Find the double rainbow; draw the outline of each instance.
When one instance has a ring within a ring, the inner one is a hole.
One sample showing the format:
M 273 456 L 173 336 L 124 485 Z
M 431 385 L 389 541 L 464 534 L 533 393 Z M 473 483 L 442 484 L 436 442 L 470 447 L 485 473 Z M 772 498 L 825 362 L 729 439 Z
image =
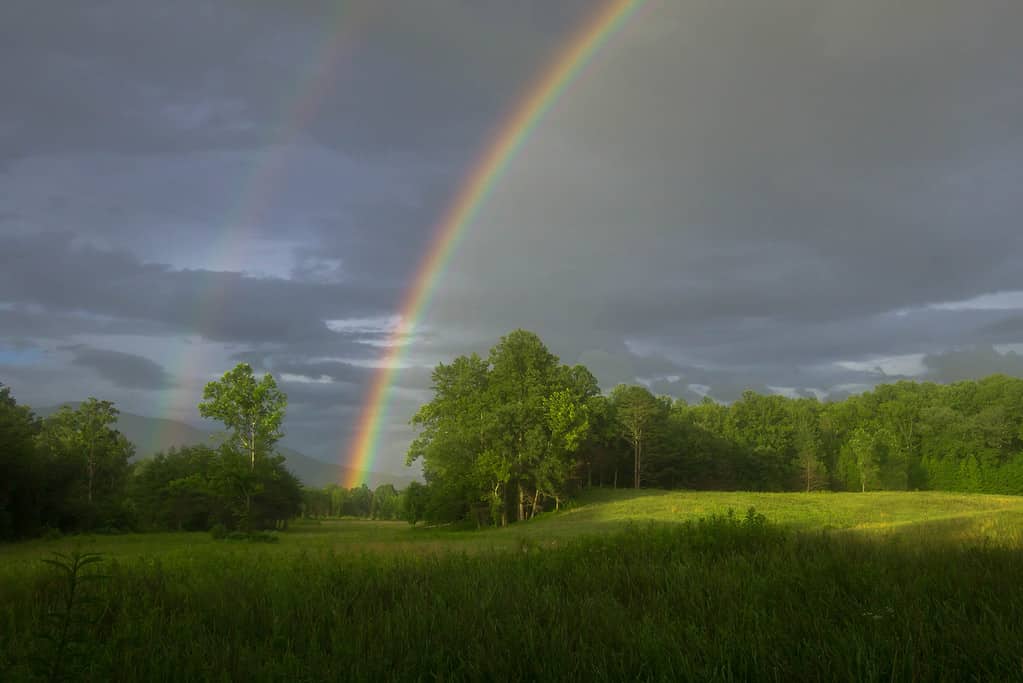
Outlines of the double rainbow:
M 375 375 L 363 405 L 355 435 L 346 452 L 348 470 L 341 485 L 349 488 L 359 484 L 375 462 L 381 429 L 386 419 L 389 399 L 397 370 L 401 365 L 407 341 L 423 314 L 444 268 L 459 241 L 513 158 L 539 122 L 589 62 L 592 57 L 627 21 L 646 0 L 610 0 L 572 35 L 553 62 L 527 91 L 498 128 L 497 133 L 486 146 L 435 229 L 435 235 L 400 306 L 400 321 L 389 337 L 387 351 Z

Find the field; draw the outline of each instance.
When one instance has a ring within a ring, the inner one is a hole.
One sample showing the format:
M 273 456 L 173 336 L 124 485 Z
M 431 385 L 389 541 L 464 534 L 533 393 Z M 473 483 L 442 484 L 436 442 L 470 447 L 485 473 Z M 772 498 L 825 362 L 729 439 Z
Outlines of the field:
M 636 492 L 596 490 L 569 509 L 505 529 L 412 528 L 397 522 L 331 521 L 297 523 L 274 543 L 220 540 L 195 533 L 76 537 L 0 546 L 0 680 L 540 680 L 1023 680 L 1023 498 L 939 493 L 793 494 Z M 67 573 L 41 561 L 74 550 L 101 554 L 102 560 L 80 572 L 101 577 L 78 582 L 69 613 Z

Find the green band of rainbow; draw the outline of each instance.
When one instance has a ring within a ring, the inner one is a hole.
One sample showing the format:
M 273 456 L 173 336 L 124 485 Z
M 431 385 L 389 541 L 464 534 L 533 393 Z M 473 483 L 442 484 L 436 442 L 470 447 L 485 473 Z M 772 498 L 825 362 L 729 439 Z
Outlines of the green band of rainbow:
M 355 435 L 347 450 L 348 470 L 341 485 L 350 488 L 359 484 L 368 470 L 373 470 L 381 427 L 385 421 L 391 388 L 406 347 L 405 342 L 422 316 L 441 273 L 465 230 L 472 221 L 512 159 L 540 120 L 583 69 L 597 50 L 624 25 L 645 0 L 610 0 L 573 34 L 559 54 L 505 119 L 470 172 L 436 228 L 435 236 L 400 307 L 400 322 L 390 337 L 387 353 L 375 375 L 363 406 Z

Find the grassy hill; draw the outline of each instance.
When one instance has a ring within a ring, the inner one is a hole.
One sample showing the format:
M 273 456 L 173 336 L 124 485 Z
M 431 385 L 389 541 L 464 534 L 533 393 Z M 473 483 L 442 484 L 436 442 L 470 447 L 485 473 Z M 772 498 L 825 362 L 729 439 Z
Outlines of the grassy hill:
M 295 522 L 296 532 L 281 535 L 280 542 L 264 550 L 278 555 L 314 550 L 347 553 L 351 551 L 401 555 L 452 551 L 476 554 L 520 548 L 524 543 L 536 548 L 554 548 L 574 539 L 625 532 L 651 526 L 678 526 L 714 515 L 726 515 L 730 509 L 741 519 L 752 506 L 770 522 L 795 531 L 829 531 L 868 537 L 889 536 L 953 539 L 986 534 L 1017 541 L 1023 549 L 1023 497 L 939 492 L 777 493 L 591 489 L 560 512 L 542 514 L 535 519 L 501 528 L 472 529 L 464 526 L 439 526 L 410 528 L 406 523 L 360 520 L 319 520 Z M 149 554 L 189 555 L 198 547 L 219 547 L 221 552 L 251 552 L 246 546 L 219 546 L 203 533 L 164 533 L 88 537 L 88 549 L 124 557 Z M 0 548 L 0 559 L 36 557 L 37 550 L 54 545 L 45 541 L 34 541 Z
M 590 489 L 561 514 L 541 516 L 533 523 L 550 533 L 568 528 L 576 532 L 585 529 L 599 530 L 604 527 L 634 523 L 675 523 L 716 514 L 724 514 L 730 509 L 741 516 L 751 507 L 775 523 L 800 530 L 823 529 L 850 529 L 870 531 L 894 530 L 944 520 L 968 519 L 1001 513 L 1023 513 L 1023 497 L 929 491 L 925 492 L 879 491 L 864 493 L 782 493 L 634 490 Z
M 158 452 L 166 451 L 173 447 L 200 444 L 211 444 L 223 437 L 221 432 L 203 430 L 180 421 L 144 416 L 122 411 L 118 419 L 117 428 L 136 446 L 136 459 L 149 457 Z M 320 487 L 344 481 L 352 470 L 341 465 L 325 462 L 305 455 L 291 448 L 279 447 L 279 452 L 286 457 L 286 466 L 307 486 Z M 398 488 L 406 486 L 414 478 L 376 472 L 365 472 L 364 479 L 371 488 L 390 482 Z M 59 406 L 41 408 L 35 412 L 44 417 L 56 412 Z M 68 403 L 74 407 L 78 403 Z

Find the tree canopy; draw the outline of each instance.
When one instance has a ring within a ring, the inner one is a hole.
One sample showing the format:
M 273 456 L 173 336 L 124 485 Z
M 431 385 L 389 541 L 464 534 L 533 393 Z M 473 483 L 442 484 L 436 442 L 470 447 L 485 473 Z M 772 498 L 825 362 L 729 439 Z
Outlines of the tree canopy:
M 281 427 L 287 404 L 287 397 L 279 390 L 273 377 L 268 372 L 257 382 L 251 367 L 245 363 L 240 363 L 220 379 L 207 383 L 204 389 L 203 400 L 199 405 L 199 412 L 202 417 L 220 421 L 229 429 L 235 446 L 249 455 L 251 469 L 255 469 L 257 456 L 269 453 L 282 436 Z

